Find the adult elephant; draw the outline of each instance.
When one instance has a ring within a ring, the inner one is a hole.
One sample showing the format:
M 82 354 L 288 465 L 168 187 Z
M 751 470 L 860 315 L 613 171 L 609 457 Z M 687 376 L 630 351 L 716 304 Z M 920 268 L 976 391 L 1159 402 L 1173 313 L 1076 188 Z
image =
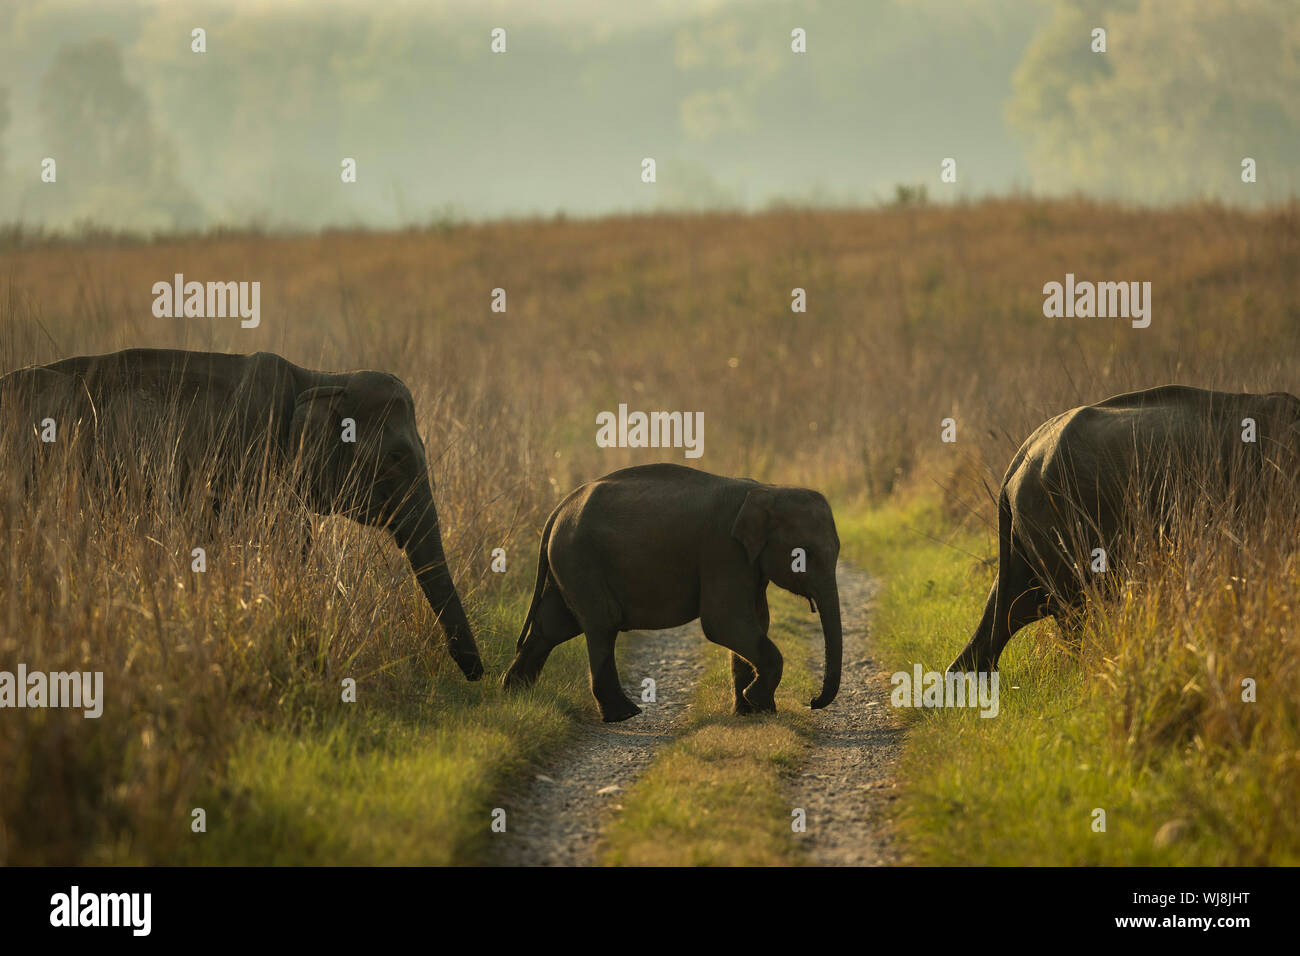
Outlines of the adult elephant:
M 164 455 L 173 485 L 202 484 L 214 511 L 257 494 L 272 475 L 284 478 L 309 511 L 339 514 L 389 531 L 408 559 L 425 596 L 444 627 L 450 655 L 470 681 L 481 677 L 483 670 L 475 640 L 445 559 L 423 443 L 417 430 L 413 401 L 405 385 L 393 375 L 376 371 L 329 373 L 305 369 L 269 352 L 246 355 L 151 349 L 133 349 L 102 355 L 77 357 L 12 372 L 0 379 L 0 415 L 31 443 L 34 456 L 59 445 L 59 428 L 83 462 L 105 466 L 116 482 L 135 458 L 135 444 Z
M 999 497 L 999 572 L 974 635 L 949 667 L 950 672 L 991 671 L 1014 632 L 1048 615 L 1067 620 L 1084 603 L 1087 579 L 1104 568 L 1110 574 L 1131 555 L 1135 532 L 1143 527 L 1167 538 L 1197 516 L 1249 515 L 1279 500 L 1278 485 L 1300 476 L 1300 399 L 1286 393 L 1231 393 L 1171 385 L 1116 396 L 1096 404 L 1075 408 L 1044 423 L 1024 442 L 1007 469 Z
M 775 710 L 774 694 L 782 675 L 782 655 L 768 636 L 769 616 L 766 592 L 769 581 L 808 600 L 820 611 L 826 658 L 823 687 L 811 707 L 826 707 L 837 695 L 841 669 L 841 624 L 836 572 L 839 543 L 831 508 L 819 492 L 718 476 L 674 464 L 656 464 L 623 469 L 578 487 L 559 504 L 546 523 L 541 542 L 535 589 L 513 660 L 502 682 L 508 687 L 534 683 L 553 648 L 580 633 L 586 634 L 592 691 L 605 721 L 622 721 L 641 712 L 622 691 L 613 656 L 619 631 L 672 628 L 699 618 L 706 638 L 730 650 L 736 713 Z

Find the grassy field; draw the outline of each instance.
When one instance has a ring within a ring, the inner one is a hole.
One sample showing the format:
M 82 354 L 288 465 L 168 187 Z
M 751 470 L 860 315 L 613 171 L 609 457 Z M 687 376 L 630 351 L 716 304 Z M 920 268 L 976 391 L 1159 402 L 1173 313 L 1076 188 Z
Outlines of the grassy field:
M 201 582 L 189 569 L 185 522 L 159 504 L 125 499 L 99 508 L 70 489 L 33 504 L 6 483 L 0 507 L 0 666 L 105 671 L 105 716 L 97 721 L 59 711 L 6 711 L 0 721 L 0 862 L 465 862 L 479 857 L 493 788 L 594 715 L 580 643 L 560 649 L 536 690 L 506 698 L 494 683 L 510 656 L 531 585 L 538 532 L 552 506 L 576 483 L 635 462 L 682 459 L 680 451 L 596 448 L 595 413 L 618 408 L 704 411 L 704 469 L 823 489 L 836 509 L 847 558 L 884 578 L 878 633 L 887 660 L 943 667 L 969 636 L 993 575 L 990 494 L 1018 443 L 1044 418 L 1077 404 L 1163 382 L 1300 394 L 1300 206 L 1250 214 L 1211 206 L 1141 212 L 1088 203 L 1009 200 L 948 207 L 522 222 L 395 233 L 35 239 L 11 232 L 0 243 L 0 369 L 140 345 L 277 353 L 308 367 L 388 369 L 410 385 L 431 460 L 447 552 L 489 668 L 489 682 L 467 686 L 443 655 L 440 636 L 397 548 L 381 534 L 323 518 L 306 566 L 264 513 L 243 518 Z M 1015 638 L 1003 663 L 1008 682 L 1000 718 L 909 712 L 902 824 L 908 856 L 923 862 L 1295 862 L 1299 738 L 1294 608 L 1300 601 L 1300 574 L 1280 555 L 1242 589 L 1227 555 L 1205 562 L 1171 561 L 1151 587 L 1089 622 L 1086 652 L 1071 657 L 1046 623 Z M 697 722 L 662 756 L 664 791 L 639 793 L 605 848 L 609 862 L 654 861 L 656 836 L 695 825 L 700 840 L 680 860 L 721 861 L 728 836 L 673 817 L 673 786 L 701 801 L 763 807 L 808 739 L 799 710 L 742 725 L 730 718 L 717 671 L 702 685 Z M 261 281 L 262 325 L 242 331 L 237 320 L 154 318 L 151 287 L 179 272 L 188 279 Z M 1137 331 L 1124 320 L 1044 318 L 1042 288 L 1065 277 L 1152 282 L 1152 326 Z M 779 837 L 752 841 L 755 862 L 786 861 Z M 1235 687 L 1259 676 L 1259 701 L 1243 712 Z M 782 692 L 804 696 L 808 675 L 791 666 Z M 358 703 L 341 703 L 340 681 L 358 679 Z M 940 442 L 940 421 L 956 419 L 957 443 Z M 191 832 L 193 808 L 207 810 L 208 833 Z M 495 547 L 509 554 L 504 576 L 488 567 Z M 790 311 L 792 289 L 806 289 L 808 312 Z M 1107 833 L 1091 832 L 1093 809 L 1107 809 Z M 490 311 L 495 288 L 508 294 L 505 314 Z
M 1067 650 L 1054 623 L 1041 622 L 1016 635 L 1001 661 L 1001 710 L 993 720 L 963 708 L 902 709 L 908 740 L 900 773 L 905 794 L 899 824 L 908 860 L 930 864 L 1111 865 L 1295 865 L 1300 859 L 1300 831 L 1292 808 L 1300 783 L 1296 755 L 1295 628 L 1287 618 L 1298 592 L 1295 566 L 1277 569 L 1275 584 L 1245 598 L 1222 586 L 1222 562 L 1212 562 L 1189 601 L 1174 609 L 1168 599 L 1195 577 L 1167 580 L 1114 608 L 1088 616 L 1082 655 Z M 847 556 L 874 563 L 886 582 L 876 610 L 876 636 L 884 657 L 898 670 L 943 669 L 974 628 L 995 566 L 980 556 L 996 554 L 983 533 L 954 526 L 931 501 L 922 499 L 869 512 L 841 527 Z M 1240 678 L 1253 675 L 1261 687 L 1256 703 L 1241 700 Z M 1105 831 L 1093 829 L 1098 809 L 1105 811 Z

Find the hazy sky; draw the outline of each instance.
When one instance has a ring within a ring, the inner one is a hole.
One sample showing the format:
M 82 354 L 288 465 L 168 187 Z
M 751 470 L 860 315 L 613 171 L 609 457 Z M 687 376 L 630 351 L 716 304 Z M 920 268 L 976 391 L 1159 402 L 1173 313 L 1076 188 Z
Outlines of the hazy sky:
M 327 224 L 395 225 L 461 218 L 719 208 L 756 209 L 775 203 L 855 205 L 890 201 L 900 185 L 923 186 L 932 202 L 1019 191 L 1086 194 L 1158 202 L 1209 197 L 1248 204 L 1294 193 L 1300 110 L 1299 33 L 1291 0 L 1204 0 L 1176 7 L 1160 0 L 878 0 L 426 0 L 377 3 L 343 0 L 0 0 L 0 85 L 8 108 L 0 111 L 0 217 L 56 225 L 87 218 L 141 229 L 248 222 L 311 228 Z M 1239 188 L 1242 158 L 1256 158 L 1263 173 L 1253 190 Z M 58 184 L 40 183 L 41 163 L 51 155 L 58 162 Z M 341 183 L 341 163 L 356 159 L 356 183 Z M 506 29 L 506 52 L 489 48 L 494 27 Z M 191 50 L 194 28 L 206 30 L 206 53 Z M 794 28 L 806 31 L 806 53 L 791 50 Z M 940 181 L 943 160 L 955 160 L 956 182 Z M 645 158 L 656 161 L 656 183 L 641 181 Z M 1106 51 L 1092 49 L 1097 25 L 1108 30 Z

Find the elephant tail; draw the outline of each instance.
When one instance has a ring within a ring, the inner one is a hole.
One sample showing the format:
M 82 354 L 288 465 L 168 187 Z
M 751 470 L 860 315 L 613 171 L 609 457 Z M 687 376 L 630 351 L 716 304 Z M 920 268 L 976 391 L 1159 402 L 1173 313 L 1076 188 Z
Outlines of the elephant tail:
M 960 674 L 990 670 L 999 621 L 1006 621 L 1014 586 L 1011 580 L 1013 535 L 1013 516 L 1005 486 L 998 497 L 998 568 L 995 582 L 988 595 L 984 611 L 973 635 L 958 656 L 948 665 L 947 672 Z
M 538 559 L 535 586 L 530 605 L 517 640 L 516 650 L 522 647 L 524 641 L 530 629 L 543 592 L 549 571 L 548 549 L 549 539 L 555 519 L 554 512 L 548 519 L 541 536 Z

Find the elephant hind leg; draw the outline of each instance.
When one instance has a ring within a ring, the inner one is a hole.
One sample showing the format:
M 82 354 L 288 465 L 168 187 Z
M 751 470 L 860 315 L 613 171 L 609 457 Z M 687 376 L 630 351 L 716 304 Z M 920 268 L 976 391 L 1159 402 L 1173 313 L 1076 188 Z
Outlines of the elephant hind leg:
M 1087 598 L 1081 589 L 1077 593 L 1070 595 L 1065 599 L 1054 599 L 1049 602 L 1048 612 L 1056 621 L 1065 649 L 1072 655 L 1077 655 L 1082 649 L 1085 631 L 1085 614 L 1087 606 Z
M 984 612 L 973 636 L 961 653 L 949 666 L 949 672 L 993 671 L 1003 650 L 1016 631 L 1048 615 L 1048 595 L 1027 560 L 1015 549 L 1005 558 L 1007 565 L 999 567 L 999 576 L 989 593 Z
M 989 656 L 997 607 L 998 585 L 995 581 L 989 592 L 983 613 L 974 633 L 964 648 L 948 667 L 948 672 L 955 673 L 975 672 L 981 669 L 982 662 Z
M 560 591 L 553 581 L 547 581 L 527 630 L 514 658 L 503 679 L 503 684 L 507 687 L 531 685 L 538 677 L 552 649 L 582 633 L 582 628 L 566 604 Z
M 628 719 L 642 712 L 626 695 L 620 684 L 615 661 L 615 645 L 618 633 L 615 629 L 588 630 L 586 637 L 590 668 L 591 690 L 597 701 L 604 722 L 616 722 Z
M 1049 607 L 1048 592 L 1032 578 L 1024 586 L 1013 591 L 1009 605 L 1002 605 L 994 630 L 991 643 L 992 649 L 992 665 L 996 666 L 1002 652 L 1014 633 L 1026 626 L 1049 616 Z

